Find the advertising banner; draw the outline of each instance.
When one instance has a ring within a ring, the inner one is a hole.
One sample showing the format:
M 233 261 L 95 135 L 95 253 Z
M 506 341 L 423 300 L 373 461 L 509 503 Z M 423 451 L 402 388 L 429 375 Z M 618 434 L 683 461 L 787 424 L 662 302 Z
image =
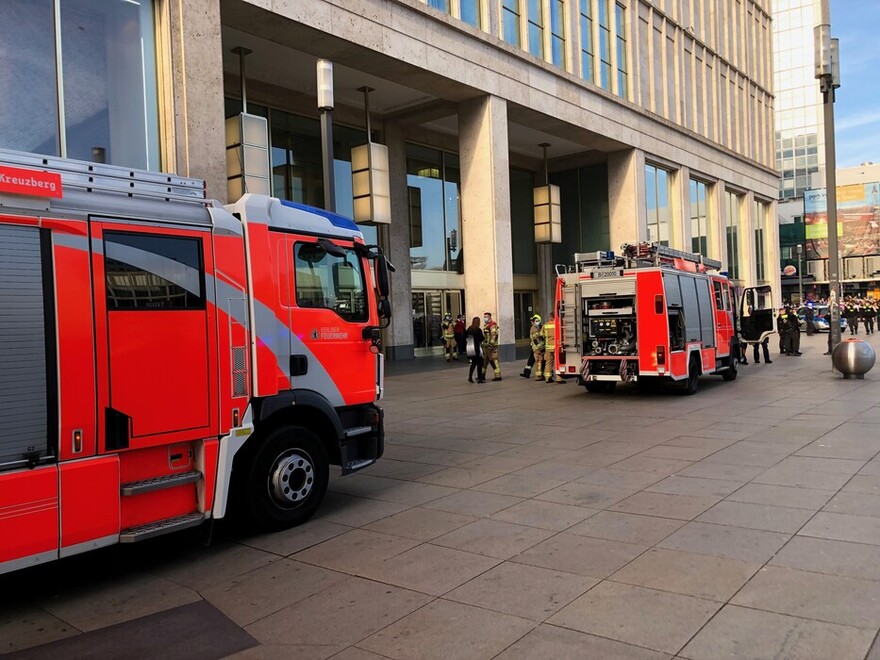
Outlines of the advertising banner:
M 880 254 L 880 183 L 872 183 L 843 186 L 837 187 L 837 223 L 840 257 L 854 257 Z M 804 193 L 804 217 L 806 236 L 806 259 L 828 258 L 828 242 L 826 189 L 809 190 Z

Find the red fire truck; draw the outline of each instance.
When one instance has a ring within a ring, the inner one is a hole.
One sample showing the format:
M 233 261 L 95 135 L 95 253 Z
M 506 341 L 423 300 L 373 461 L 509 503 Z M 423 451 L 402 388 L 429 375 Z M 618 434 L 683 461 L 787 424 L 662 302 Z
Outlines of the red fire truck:
M 250 193 L 225 208 L 206 199 L 202 180 L 0 150 L 0 374 L 0 573 L 112 544 L 138 541 L 226 516 L 232 506 L 262 529 L 281 529 L 307 520 L 320 504 L 327 487 L 331 463 L 346 474 L 374 463 L 383 453 L 383 412 L 376 404 L 384 390 L 380 329 L 389 315 L 389 264 L 376 246 L 367 246 L 353 221 L 328 212 Z
M 721 269 L 721 262 L 656 244 L 624 244 L 621 256 L 610 252 L 583 253 L 575 255 L 575 267 L 557 270 L 557 373 L 565 377 L 576 378 L 591 392 L 612 392 L 618 383 L 680 381 L 688 394 L 695 394 L 701 374 L 718 374 L 728 381 L 736 379 L 738 342 L 735 293 L 725 275 L 708 271 Z M 761 327 L 760 338 L 773 331 L 772 304 L 766 313 L 751 315 L 750 331 Z M 756 299 L 759 289 L 746 289 L 749 300 Z M 769 288 L 761 287 L 761 296 L 769 296 Z

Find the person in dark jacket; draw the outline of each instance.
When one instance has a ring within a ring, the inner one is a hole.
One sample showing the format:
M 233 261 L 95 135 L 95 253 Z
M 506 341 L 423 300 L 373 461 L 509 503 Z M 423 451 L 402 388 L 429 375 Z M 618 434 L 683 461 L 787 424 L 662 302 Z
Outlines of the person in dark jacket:
M 800 351 L 800 322 L 797 314 L 786 306 L 784 315 L 787 332 L 786 339 L 786 350 L 789 355 L 796 356 L 803 355 Z
M 814 313 L 812 301 L 808 301 L 805 306 L 804 315 L 805 319 L 806 331 L 807 336 L 812 336 L 814 333 Z
M 468 382 L 473 383 L 473 378 L 474 370 L 477 370 L 478 377 L 477 383 L 486 383 L 483 368 L 483 356 L 481 347 L 485 340 L 484 334 L 481 328 L 480 319 L 474 316 L 471 326 L 467 329 L 466 333 L 467 353 L 470 359 Z
M 465 340 L 466 324 L 464 315 L 458 314 L 454 327 L 454 333 L 459 355 L 466 355 L 466 344 Z
M 778 314 L 776 318 L 776 326 L 779 339 L 779 349 L 781 354 L 786 354 L 787 324 L 785 314 L 785 308 L 779 308 Z

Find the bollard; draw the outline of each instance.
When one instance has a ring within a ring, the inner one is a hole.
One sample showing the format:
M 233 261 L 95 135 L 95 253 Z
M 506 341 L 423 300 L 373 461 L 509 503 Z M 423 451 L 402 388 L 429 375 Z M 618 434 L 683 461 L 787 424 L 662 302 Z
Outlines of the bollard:
M 840 342 L 834 349 L 832 355 L 832 365 L 843 374 L 844 379 L 864 379 L 864 374 L 871 370 L 875 362 L 875 352 L 869 343 L 863 340 L 850 338 Z

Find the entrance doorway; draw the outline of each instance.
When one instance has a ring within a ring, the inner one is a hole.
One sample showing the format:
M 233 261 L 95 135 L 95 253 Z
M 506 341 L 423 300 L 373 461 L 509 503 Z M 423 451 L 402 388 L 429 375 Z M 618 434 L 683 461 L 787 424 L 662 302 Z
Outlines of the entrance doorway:
M 419 357 L 443 354 L 443 343 L 441 323 L 444 315 L 449 312 L 454 319 L 463 311 L 464 297 L 463 290 L 413 290 L 412 295 L 413 331 L 415 356 Z
M 530 318 L 535 312 L 534 303 L 534 293 L 529 291 L 514 291 L 514 322 L 515 340 L 529 340 Z

